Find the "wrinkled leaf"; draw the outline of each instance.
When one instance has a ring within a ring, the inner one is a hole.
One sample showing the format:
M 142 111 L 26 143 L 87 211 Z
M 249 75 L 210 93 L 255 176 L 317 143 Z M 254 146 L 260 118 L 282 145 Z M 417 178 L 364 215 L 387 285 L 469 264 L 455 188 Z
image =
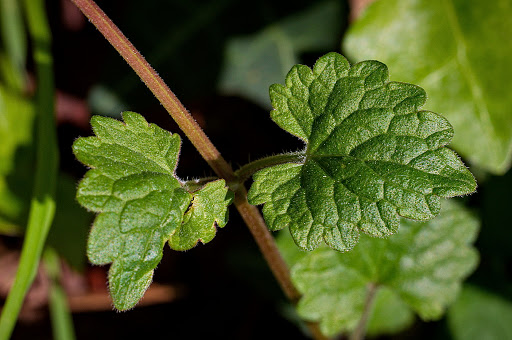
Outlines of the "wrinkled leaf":
M 180 148 L 180 139 L 178 135 L 173 135 L 153 124 L 148 124 L 141 115 L 131 112 L 126 112 L 122 115 L 126 124 L 112 119 L 98 116 L 93 117 L 91 121 L 96 137 L 79 138 L 73 145 L 74 153 L 80 161 L 91 167 L 78 187 L 77 198 L 80 204 L 93 211 L 101 213 L 96 217 L 89 239 L 87 252 L 90 261 L 95 264 L 103 264 L 112 263 L 109 273 L 109 281 L 110 291 L 116 308 L 122 310 L 130 309 L 138 302 L 151 282 L 154 269 L 161 259 L 164 244 L 180 224 L 191 199 L 191 195 L 182 188 L 174 173 Z
M 414 85 L 389 81 L 386 65 L 376 61 L 366 61 L 350 66 L 344 57 L 335 53 L 329 53 L 318 60 L 313 69 L 300 65 L 294 66 L 287 76 L 285 86 L 277 84 L 271 86 L 270 93 L 274 109 L 271 113 L 272 119 L 282 128 L 303 140 L 307 144 L 302 162 L 278 165 L 261 170 L 254 175 L 254 182 L 248 194 L 251 204 L 265 204 L 262 211 L 270 230 L 279 230 L 288 226 L 297 245 L 306 250 L 316 249 L 324 240 L 333 249 L 346 252 L 357 243 L 360 231 L 372 236 L 383 237 L 396 233 L 399 225 L 399 216 L 420 220 L 429 220 L 439 213 L 440 198 L 468 194 L 475 190 L 476 184 L 471 174 L 453 151 L 445 147 L 453 137 L 453 129 L 447 120 L 436 113 L 420 110 L 427 98 L 423 89 Z
M 191 205 L 185 215 L 181 224 L 170 238 L 169 243 L 170 247 L 175 250 L 187 250 L 193 248 L 199 240 L 204 244 L 211 241 L 215 237 L 216 231 L 216 227 L 224 227 L 228 220 L 228 207 L 232 201 L 233 197 L 232 193 L 225 185 L 225 180 L 219 180 L 210 182 L 198 191 L 193 193 L 193 197 Z
M 438 217 L 428 222 L 414 222 L 402 219 L 400 232 L 386 240 L 362 236 L 360 242 L 350 253 L 340 253 L 326 247 L 321 248 L 301 256 L 291 269 L 293 281 L 303 295 L 297 307 L 299 314 L 306 320 L 319 321 L 321 329 L 326 335 L 333 335 L 354 329 L 362 314 L 369 284 L 377 285 L 377 293 L 368 324 L 369 332 L 375 334 L 400 331 L 411 323 L 411 310 L 425 320 L 440 319 L 446 307 L 455 300 L 462 281 L 476 266 L 478 259 L 477 251 L 470 245 L 474 242 L 478 228 L 478 221 L 460 205 L 446 200 L 442 211 Z M 289 247 L 284 247 L 283 252 L 300 251 Z M 287 255 L 289 259 L 295 257 Z
M 507 339 L 512 339 L 512 302 L 511 302 L 472 286 L 465 286 L 456 302 L 450 309 L 448 313 L 448 323 L 454 339 L 459 340 L 484 340 Z
M 510 166 L 512 152 L 512 87 L 510 80 L 512 76 L 512 44 L 508 43 L 512 34 L 512 22 L 510 18 L 512 2 L 507 0 L 493 1 L 465 0 L 409 0 L 405 1 L 387 0 L 376 2 L 368 7 L 360 19 L 350 29 L 344 41 L 344 51 L 352 60 L 376 59 L 381 60 L 394 70 L 393 77 L 398 80 L 416 83 L 425 88 L 429 94 L 429 105 L 432 110 L 443 113 L 453 125 L 456 131 L 452 146 L 466 158 L 483 169 L 496 173 L 504 173 Z
M 220 81 L 220 87 L 223 92 L 244 96 L 266 107 L 270 106 L 268 95 L 268 86 L 281 80 L 292 66 L 298 62 L 299 54 L 306 51 L 329 50 L 336 46 L 342 23 L 340 4 L 336 1 L 323 1 L 314 5 L 304 11 L 290 16 L 267 27 L 263 30 L 253 35 L 231 39 L 226 48 L 226 59 Z

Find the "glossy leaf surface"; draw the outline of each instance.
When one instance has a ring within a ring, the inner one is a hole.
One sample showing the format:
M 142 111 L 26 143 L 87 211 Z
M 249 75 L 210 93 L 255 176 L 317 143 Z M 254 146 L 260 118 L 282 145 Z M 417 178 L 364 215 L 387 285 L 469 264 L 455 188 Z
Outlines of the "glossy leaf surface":
M 512 45 L 508 42 L 512 33 L 512 22 L 510 18 L 512 2 L 505 0 L 490 1 L 468 0 L 387 0 L 374 2 L 351 27 L 344 40 L 343 49 L 351 60 L 379 59 L 393 70 L 393 79 L 415 83 L 425 88 L 429 94 L 429 108 L 445 115 L 454 126 L 455 132 L 453 147 L 472 163 L 493 173 L 504 173 L 510 166 L 512 154 L 512 86 L 510 81 L 512 74 L 510 63 L 512 59 Z

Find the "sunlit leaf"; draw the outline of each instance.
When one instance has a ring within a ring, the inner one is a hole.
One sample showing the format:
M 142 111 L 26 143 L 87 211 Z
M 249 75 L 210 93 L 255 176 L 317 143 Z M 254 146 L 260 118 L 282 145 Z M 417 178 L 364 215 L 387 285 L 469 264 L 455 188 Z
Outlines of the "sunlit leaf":
M 393 79 L 420 84 L 429 94 L 429 108 L 445 115 L 454 127 L 455 135 L 452 146 L 468 160 L 482 168 L 495 173 L 504 173 L 510 166 L 512 154 L 512 85 L 510 81 L 512 74 L 510 63 L 512 59 L 512 44 L 507 43 L 512 35 L 512 22 L 509 15 L 512 11 L 512 2 L 507 0 L 488 1 L 470 0 L 388 0 L 376 2 L 368 7 L 359 20 L 352 25 L 344 39 L 343 50 L 351 60 L 379 59 L 393 70 Z
M 264 168 L 254 175 L 254 182 L 248 194 L 251 204 L 264 204 L 263 213 L 270 230 L 280 230 L 288 226 L 297 245 L 306 250 L 316 249 L 324 240 L 333 249 L 346 251 L 354 247 L 361 231 L 371 236 L 384 237 L 395 233 L 398 229 L 400 216 L 420 220 L 429 220 L 439 213 L 441 197 L 450 197 L 472 193 L 476 187 L 474 178 L 454 152 L 446 147 L 453 135 L 453 129 L 445 118 L 433 112 L 420 110 L 427 98 L 423 89 L 414 85 L 389 81 L 386 65 L 376 61 L 365 61 L 351 66 L 343 56 L 331 52 L 318 60 L 313 69 L 303 65 L 295 65 L 287 76 L 285 85 L 274 84 L 270 90 L 273 107 L 271 117 L 282 128 L 306 142 L 303 161 Z

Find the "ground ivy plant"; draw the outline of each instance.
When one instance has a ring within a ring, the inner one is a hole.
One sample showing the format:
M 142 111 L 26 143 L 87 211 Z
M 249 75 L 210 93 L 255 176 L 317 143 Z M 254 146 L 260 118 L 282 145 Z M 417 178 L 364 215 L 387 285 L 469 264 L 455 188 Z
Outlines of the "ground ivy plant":
M 229 206 L 245 181 L 253 176 L 254 181 L 248 193 L 249 204 L 262 205 L 263 214 L 269 229 L 275 231 L 288 227 L 297 250 L 317 250 L 307 255 L 292 268 L 293 277 L 304 296 L 297 307 L 305 319 L 321 320 L 322 330 L 328 335 L 351 328 L 360 316 L 367 282 L 387 284 L 414 310 L 426 317 L 437 317 L 452 298 L 453 289 L 474 266 L 476 254 L 465 245 L 472 242 L 475 228 L 464 236 L 439 222 L 439 231 L 431 229 L 429 223 L 401 222 L 401 217 L 426 222 L 440 213 L 442 199 L 472 193 L 476 187 L 475 179 L 455 153 L 446 147 L 453 137 L 453 128 L 442 115 L 421 109 L 427 99 L 424 90 L 416 85 L 389 81 L 387 67 L 378 61 L 364 61 L 351 66 L 341 54 L 329 53 L 318 60 L 312 69 L 303 65 L 295 65 L 288 74 L 284 85 L 271 85 L 270 94 L 273 107 L 271 117 L 280 127 L 304 141 L 305 147 L 297 152 L 273 156 L 247 164 L 235 172 L 236 179 L 227 182 L 222 179 L 183 181 L 174 175 L 180 151 L 180 137 L 147 122 L 140 114 L 123 112 L 124 123 L 110 118 L 93 117 L 91 123 L 96 136 L 80 138 L 72 145 L 76 157 L 90 168 L 78 188 L 77 199 L 84 207 L 98 213 L 89 237 L 88 256 L 93 264 L 112 263 L 109 273 L 109 285 L 115 307 L 120 310 L 132 308 L 140 299 L 151 282 L 153 271 L 161 259 L 165 242 L 173 249 L 182 251 L 193 248 L 198 242 L 207 243 L 213 239 L 217 228 L 226 226 Z M 429 252 L 443 253 L 427 267 L 434 272 L 437 262 L 442 263 L 441 280 L 451 267 L 451 257 L 464 257 L 464 265 L 453 274 L 446 275 L 446 284 L 437 286 L 424 302 L 416 290 L 423 284 L 416 260 L 423 259 L 428 262 Z M 330 298 L 324 294 L 334 294 L 339 304 L 316 313 L 323 300 Z M 322 289 L 317 281 L 327 275 L 336 291 Z M 439 246 L 444 236 L 455 245 L 448 250 Z M 361 243 L 347 258 L 343 253 L 355 247 L 361 237 Z M 345 315 L 331 314 L 332 310 L 346 308 Z M 343 281 L 347 270 L 352 272 L 350 282 Z M 356 304 L 350 296 L 363 298 Z M 437 294 L 446 285 L 451 288 Z M 396 233 L 395 238 L 382 239 Z

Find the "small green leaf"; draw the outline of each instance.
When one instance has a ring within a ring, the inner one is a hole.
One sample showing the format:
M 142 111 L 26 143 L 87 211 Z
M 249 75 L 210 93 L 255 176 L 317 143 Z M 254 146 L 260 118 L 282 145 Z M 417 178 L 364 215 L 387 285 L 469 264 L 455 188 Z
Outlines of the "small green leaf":
M 231 203 L 233 198 L 233 194 L 225 185 L 225 180 L 217 180 L 206 184 L 203 188 L 193 194 L 191 205 L 185 215 L 181 224 L 176 230 L 169 240 L 169 244 L 172 249 L 181 251 L 191 249 L 200 241 L 204 244 L 208 243 L 215 237 L 216 231 L 216 227 L 224 227 L 228 220 L 228 207 Z
M 378 289 L 374 306 L 369 318 L 369 330 L 374 334 L 397 331 L 408 325 L 411 321 L 409 309 L 419 314 L 422 319 L 427 320 L 437 319 L 441 317 L 446 307 L 455 301 L 463 279 L 475 269 L 478 259 L 477 251 L 470 245 L 474 242 L 478 228 L 478 221 L 460 205 L 446 200 L 442 211 L 437 218 L 428 222 L 414 222 L 402 219 L 401 232 L 386 240 L 362 236 L 360 243 L 349 253 L 340 253 L 324 247 L 302 256 L 292 268 L 292 279 L 303 296 L 297 307 L 300 315 L 307 320 L 319 321 L 322 332 L 329 336 L 354 329 L 363 312 L 365 298 L 369 284 L 376 285 Z M 400 319 L 382 317 L 397 314 L 401 315 Z M 284 247 L 289 251 L 294 251 L 289 247 Z M 286 258 L 294 258 L 290 254 Z
M 512 35 L 512 21 L 510 17 L 512 2 L 507 0 L 495 1 L 465 0 L 388 0 L 374 2 L 350 28 L 343 42 L 343 49 L 351 60 L 379 59 L 393 69 L 394 80 L 413 82 L 425 88 L 429 94 L 430 109 L 443 113 L 453 125 L 456 133 L 451 145 L 469 161 L 488 171 L 500 174 L 505 173 L 512 161 L 512 84 L 512 68 L 510 64 L 512 57 L 512 44 L 507 43 Z
M 180 139 L 178 135 L 173 135 L 153 124 L 148 124 L 141 115 L 131 112 L 124 112 L 123 117 L 126 125 L 113 119 L 97 116 L 93 117 L 91 121 L 96 137 L 79 138 L 73 145 L 73 151 L 79 160 L 92 168 L 87 172 L 78 189 L 77 199 L 85 207 L 100 214 L 96 217 L 88 242 L 88 257 L 93 264 L 106 264 L 112 262 L 109 274 L 110 291 L 116 308 L 122 311 L 131 308 L 138 302 L 151 282 L 154 269 L 162 257 L 162 248 L 171 235 L 181 223 L 192 196 L 182 188 L 174 173 L 180 148 Z
M 472 175 L 452 150 L 444 147 L 452 138 L 453 130 L 448 121 L 436 113 L 420 110 L 427 98 L 423 89 L 414 85 L 389 81 L 386 65 L 376 61 L 366 61 L 350 66 L 344 57 L 335 53 L 329 53 L 319 59 L 312 70 L 304 65 L 295 65 L 287 76 L 285 86 L 275 84 L 270 87 L 270 94 L 274 109 L 271 113 L 272 119 L 280 126 L 307 143 L 303 162 L 299 164 L 283 164 L 263 169 L 254 175 L 254 182 L 248 194 L 251 204 L 265 204 L 263 212 L 270 230 L 278 230 L 288 226 L 295 241 L 302 249 L 311 250 L 319 246 L 323 239 L 331 248 L 346 252 L 357 243 L 360 231 L 372 236 L 383 237 L 396 233 L 399 223 L 399 216 L 420 220 L 429 220 L 439 213 L 440 198 L 469 194 L 475 190 L 476 184 Z
M 484 291 L 476 287 L 466 286 L 462 291 L 458 299 L 450 309 L 448 313 L 448 322 L 452 335 L 455 340 L 472 340 L 470 339 L 480 340 L 512 339 L 512 302 Z

